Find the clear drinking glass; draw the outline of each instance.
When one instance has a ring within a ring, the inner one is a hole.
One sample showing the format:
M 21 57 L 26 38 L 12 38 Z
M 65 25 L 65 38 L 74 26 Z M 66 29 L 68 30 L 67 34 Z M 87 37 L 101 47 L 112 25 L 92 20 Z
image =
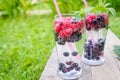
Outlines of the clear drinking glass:
M 90 13 L 88 14 L 87 14 L 85 18 L 86 26 L 86 38 L 84 46 L 84 53 L 82 59 L 83 62 L 89 65 L 100 65 L 104 63 L 105 62 L 104 55 L 104 49 L 106 38 L 107 33 L 108 29 L 108 22 L 109 18 L 108 20 L 109 17 L 107 13 L 103 13 L 99 14 Z
M 80 54 L 82 54 L 83 50 L 84 40 L 85 38 L 83 37 L 84 27 L 84 20 L 77 20 L 73 15 L 65 14 L 67 15 L 62 15 L 62 18 L 60 18 L 57 16 L 55 16 L 54 23 L 54 30 L 56 45 L 58 61 L 58 68 L 57 73 L 60 78 L 67 79 L 75 79 L 80 77 L 82 73 L 82 70 L 80 62 L 81 62 L 80 59 Z M 80 46 L 81 44 L 81 48 Z

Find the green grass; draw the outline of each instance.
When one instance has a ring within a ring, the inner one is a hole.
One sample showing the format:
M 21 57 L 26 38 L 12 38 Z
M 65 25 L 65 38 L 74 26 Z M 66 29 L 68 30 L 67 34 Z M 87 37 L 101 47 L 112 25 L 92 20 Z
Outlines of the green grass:
M 110 20 L 110 28 L 119 38 L 120 40 L 120 16 L 115 16 L 117 17 L 111 17 Z
M 49 57 L 52 50 L 54 46 L 54 39 L 53 34 L 52 21 L 53 19 L 48 16 L 30 16 L 26 18 L 19 18 L 3 20 L 0 20 L 0 58 L 0 80 L 35 80 L 39 80 L 39 78 Z

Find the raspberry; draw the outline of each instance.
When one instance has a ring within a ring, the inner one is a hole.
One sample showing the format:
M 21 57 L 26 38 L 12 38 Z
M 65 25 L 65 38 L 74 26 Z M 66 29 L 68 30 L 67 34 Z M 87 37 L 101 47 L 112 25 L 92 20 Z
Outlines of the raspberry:
M 76 24 L 71 24 L 71 27 L 73 31 L 77 31 L 78 29 L 78 25 Z
M 67 28 L 69 29 L 65 29 L 63 32 L 66 37 L 72 36 L 71 35 L 73 31 L 72 28 Z
M 79 27 L 80 29 L 84 27 L 84 20 L 80 20 L 82 21 L 79 21 L 77 25 L 78 25 L 78 29 Z
M 59 34 L 61 38 L 64 38 L 62 39 L 66 38 L 65 33 L 64 35 L 64 30 L 61 30 Z
M 71 27 L 70 23 L 68 22 L 64 22 L 63 25 L 63 29 L 67 29 Z
M 58 33 L 63 29 L 61 28 L 60 24 L 56 23 L 58 24 L 55 24 L 55 32 Z

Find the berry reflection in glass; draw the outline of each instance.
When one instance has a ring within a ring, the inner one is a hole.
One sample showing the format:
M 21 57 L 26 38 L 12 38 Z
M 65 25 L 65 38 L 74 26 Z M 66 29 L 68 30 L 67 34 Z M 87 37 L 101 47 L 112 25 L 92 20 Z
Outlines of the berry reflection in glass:
M 90 14 L 87 14 L 85 19 L 86 25 L 86 38 L 84 46 L 84 54 L 82 58 L 83 62 L 84 62 L 89 65 L 100 65 L 104 63 L 105 62 L 104 57 L 104 49 L 106 37 L 108 28 L 108 19 L 109 21 L 108 16 L 108 14 L 104 13 L 102 13 L 98 15 L 93 13 L 88 13 Z
M 80 53 L 78 49 L 80 48 L 76 46 L 78 42 L 79 44 L 82 39 L 83 41 L 82 36 L 84 28 L 84 20 L 78 20 L 72 15 L 62 15 L 62 19 L 57 16 L 55 16 L 54 25 L 54 30 L 56 45 L 56 47 L 58 55 L 58 70 L 57 72 L 59 77 L 63 78 L 64 79 L 76 79 L 80 77 L 82 73 L 82 69 L 80 63 L 80 57 L 79 53 Z M 81 53 L 83 50 L 82 48 Z M 82 44 L 84 44 L 83 42 Z

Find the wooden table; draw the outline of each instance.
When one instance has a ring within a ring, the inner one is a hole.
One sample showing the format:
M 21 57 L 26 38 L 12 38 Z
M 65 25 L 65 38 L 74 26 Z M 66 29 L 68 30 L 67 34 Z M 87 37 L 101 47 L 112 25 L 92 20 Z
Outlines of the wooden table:
M 83 64 L 85 63 L 82 63 L 83 67 L 83 75 L 77 80 L 120 80 L 120 61 L 117 60 L 116 57 L 115 53 L 112 50 L 115 48 L 112 46 L 116 45 L 120 45 L 120 40 L 110 31 L 112 30 L 108 30 L 107 41 L 106 40 L 105 51 L 105 60 L 106 58 L 105 64 L 104 64 L 100 66 L 91 66 L 93 67 Z M 55 49 L 54 49 L 49 59 L 43 72 L 40 78 L 40 80 L 63 80 L 59 78 L 56 73 L 57 69 L 57 54 Z

